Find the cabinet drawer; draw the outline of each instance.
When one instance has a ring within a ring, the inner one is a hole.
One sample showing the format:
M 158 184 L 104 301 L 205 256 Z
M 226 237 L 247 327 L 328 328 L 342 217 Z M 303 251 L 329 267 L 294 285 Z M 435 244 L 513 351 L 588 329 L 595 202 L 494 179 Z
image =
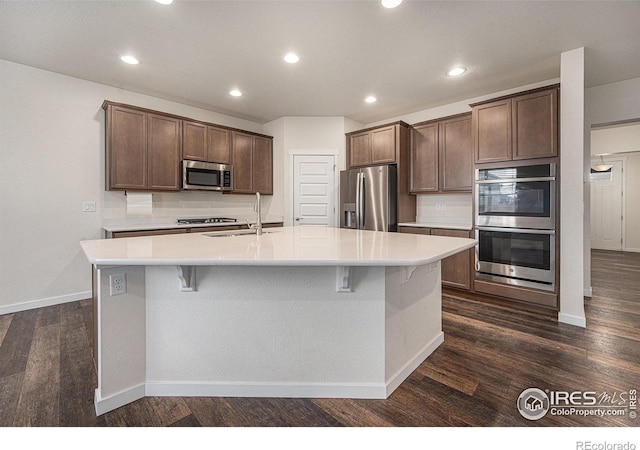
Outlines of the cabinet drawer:
M 178 228 L 176 229 L 165 229 L 147 230 L 127 231 L 117 232 L 113 232 L 111 235 L 112 238 L 143 237 L 146 236 L 151 236 L 171 234 L 181 234 L 189 232 L 187 228 Z

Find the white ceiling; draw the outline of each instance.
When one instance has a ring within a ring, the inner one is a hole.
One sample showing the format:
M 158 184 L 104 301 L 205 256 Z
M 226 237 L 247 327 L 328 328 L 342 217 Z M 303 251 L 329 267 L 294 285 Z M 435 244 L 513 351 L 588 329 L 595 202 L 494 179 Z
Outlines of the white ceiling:
M 177 1 L 166 7 L 151 0 L 130 1 L 0 1 L 0 58 L 60 73 L 264 123 L 283 116 L 345 116 L 364 124 L 440 105 L 559 77 L 560 53 L 585 46 L 587 87 L 640 77 L 640 1 L 523 1 L 445 1 L 406 0 L 395 10 L 384 9 L 377 0 L 255 1 Z M 454 80 L 444 73 L 457 63 L 469 68 L 467 75 Z M 117 57 L 131 51 L 142 60 L 139 66 L 126 66 Z M 287 51 L 296 51 L 301 59 L 297 65 L 288 65 L 281 59 Z M 239 88 L 245 94 L 237 99 L 227 95 L 230 89 Z M 379 102 L 365 105 L 363 98 L 374 94 Z

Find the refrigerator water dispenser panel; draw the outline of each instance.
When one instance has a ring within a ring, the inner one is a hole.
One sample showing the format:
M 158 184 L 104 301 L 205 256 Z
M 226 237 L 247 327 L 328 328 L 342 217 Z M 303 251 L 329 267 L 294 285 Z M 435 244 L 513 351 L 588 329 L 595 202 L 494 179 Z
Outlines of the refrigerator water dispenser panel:
M 355 203 L 348 203 L 343 205 L 343 218 L 344 228 L 357 228 L 356 213 L 356 207 Z

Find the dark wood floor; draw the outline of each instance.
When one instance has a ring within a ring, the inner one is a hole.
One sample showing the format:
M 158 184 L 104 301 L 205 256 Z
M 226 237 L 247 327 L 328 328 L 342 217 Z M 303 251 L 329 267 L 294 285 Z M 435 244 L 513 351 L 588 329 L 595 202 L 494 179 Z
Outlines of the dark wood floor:
M 586 303 L 587 329 L 557 323 L 553 317 L 493 306 L 448 296 L 443 301 L 445 341 L 387 400 L 234 398 L 146 398 L 98 417 L 94 414 L 93 397 L 96 379 L 91 357 L 91 302 L 83 301 L 0 316 L 0 425 L 5 426 L 285 426 L 347 426 L 351 427 L 416 426 L 639 426 L 640 420 L 627 417 L 605 417 L 547 416 L 537 421 L 527 421 L 516 411 L 516 400 L 523 390 L 530 387 L 553 390 L 619 392 L 640 387 L 640 254 L 593 251 L 593 298 Z

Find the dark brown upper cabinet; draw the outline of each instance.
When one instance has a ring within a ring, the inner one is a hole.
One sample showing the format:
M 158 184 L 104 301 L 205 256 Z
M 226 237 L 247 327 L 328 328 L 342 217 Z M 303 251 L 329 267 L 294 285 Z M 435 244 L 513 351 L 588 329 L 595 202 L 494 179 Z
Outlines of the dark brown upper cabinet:
M 473 167 L 473 151 L 471 127 L 471 113 L 464 114 L 413 125 L 411 133 L 411 147 L 410 152 L 411 164 L 410 193 L 457 192 L 468 192 L 472 191 Z
M 428 123 L 418 124 L 414 125 L 411 131 L 410 166 L 411 166 L 410 185 L 409 191 L 412 193 L 425 192 L 438 192 L 438 131 L 439 127 L 437 122 L 430 122 Z
M 192 119 L 129 105 L 106 101 L 101 105 L 105 111 L 106 161 L 106 190 L 137 190 L 148 191 L 181 189 L 181 158 L 224 164 L 234 164 L 234 193 L 273 193 L 273 154 L 272 137 L 215 124 L 200 122 Z
M 346 134 L 347 138 L 347 168 L 361 167 L 366 166 L 384 164 L 394 164 L 398 163 L 401 147 L 407 142 L 408 124 L 401 122 L 390 124 Z
M 147 152 L 149 172 L 148 185 L 148 189 L 153 190 L 180 190 L 180 167 L 181 133 L 181 121 L 177 119 L 161 115 L 151 114 L 147 114 L 148 130 L 148 135 Z
M 273 157 L 272 138 L 244 133 L 238 132 L 232 132 L 232 163 L 234 172 L 233 177 L 233 193 L 240 194 L 252 194 L 258 192 L 262 194 L 269 195 L 273 195 Z
M 183 159 L 196 160 L 224 164 L 230 164 L 231 158 L 231 130 L 190 121 L 182 121 L 182 130 L 183 136 L 182 155 Z
M 558 155 L 558 88 L 515 97 L 512 101 L 513 155 L 514 160 L 537 158 L 554 157 Z
M 131 107 L 105 102 L 106 120 L 106 190 L 126 189 L 133 190 L 180 190 L 179 166 L 181 143 L 181 131 L 180 120 L 151 113 Z
M 474 153 L 475 163 L 483 163 L 553 157 L 558 156 L 558 96 L 559 86 L 539 89 L 513 96 L 497 99 L 489 102 L 472 105 L 472 120 Z
M 345 134 L 346 140 L 346 161 L 347 169 L 384 164 L 393 164 L 397 166 L 397 222 L 414 222 L 416 215 L 416 197 L 409 194 L 410 163 L 409 156 L 409 125 L 401 121 L 356 131 Z

